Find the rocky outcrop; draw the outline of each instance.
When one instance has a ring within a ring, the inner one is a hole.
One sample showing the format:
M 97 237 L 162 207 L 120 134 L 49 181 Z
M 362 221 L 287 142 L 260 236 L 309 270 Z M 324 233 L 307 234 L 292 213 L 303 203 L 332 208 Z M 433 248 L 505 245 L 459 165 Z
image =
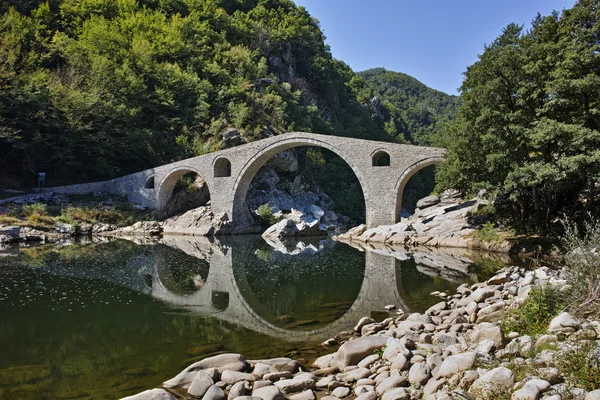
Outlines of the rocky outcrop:
M 207 206 L 196 208 L 167 219 L 162 222 L 162 230 L 164 235 L 173 234 L 200 236 L 211 236 L 232 233 L 233 227 L 226 214 L 214 214 L 209 204 Z
M 206 205 L 210 200 L 210 195 L 208 186 L 206 183 L 201 177 L 197 177 L 192 187 L 192 191 L 185 190 L 181 190 L 173 194 L 164 210 L 159 213 L 162 218 L 170 217 L 174 215 L 179 214 L 192 209 Z
M 20 235 L 21 228 L 18 226 L 0 226 L 0 243 L 10 243 L 17 242 L 21 240 L 21 233 Z
M 468 248 L 473 247 L 472 235 L 477 227 L 469 221 L 469 216 L 488 203 L 486 199 L 476 198 L 465 201 L 461 200 L 457 191 L 446 191 L 440 196 L 429 196 L 422 199 L 417 203 L 419 207 L 412 216 L 394 225 L 384 225 L 373 228 L 367 229 L 365 225 L 361 225 L 334 237 L 335 240 L 346 241 L 354 241 L 370 243 L 384 243 L 392 245 L 399 245 L 416 246 L 423 245 L 433 247 L 457 247 Z

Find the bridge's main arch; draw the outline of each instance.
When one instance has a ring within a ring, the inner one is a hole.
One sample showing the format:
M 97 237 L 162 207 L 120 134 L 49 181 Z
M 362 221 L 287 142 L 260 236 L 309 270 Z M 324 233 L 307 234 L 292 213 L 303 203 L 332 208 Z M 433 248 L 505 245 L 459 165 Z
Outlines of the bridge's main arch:
M 295 137 L 289 137 L 285 139 L 274 143 L 264 148 L 260 149 L 248 159 L 239 172 L 235 179 L 233 191 L 233 220 L 237 222 L 241 221 L 248 224 L 252 223 L 251 218 L 252 218 L 246 205 L 246 198 L 251 182 L 262 166 L 279 153 L 286 150 L 299 147 L 317 147 L 329 150 L 341 158 L 352 169 L 360 184 L 364 195 L 363 182 L 365 178 L 362 176 L 360 167 L 353 162 L 352 158 L 341 149 L 322 140 L 299 136 Z M 365 203 L 365 210 L 369 206 Z

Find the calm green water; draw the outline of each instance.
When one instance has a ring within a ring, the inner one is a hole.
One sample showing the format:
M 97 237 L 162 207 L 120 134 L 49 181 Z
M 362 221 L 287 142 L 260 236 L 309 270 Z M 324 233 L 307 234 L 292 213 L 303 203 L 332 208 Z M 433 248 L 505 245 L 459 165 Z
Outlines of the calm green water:
M 240 352 L 249 359 L 287 355 L 308 360 L 318 354 L 320 342 L 352 327 L 361 316 L 368 315 L 384 318 L 383 305 L 396 304 L 407 311 L 422 311 L 438 301 L 430 292 L 436 290 L 451 290 L 463 282 L 475 279 L 462 255 L 444 255 L 443 269 L 428 254 L 363 252 L 344 244 L 326 241 L 268 245 L 260 238 L 250 237 L 215 241 L 167 237 L 157 244 L 135 244 L 124 240 L 59 247 L 49 246 L 21 249 L 18 255 L 0 257 L 0 399 L 110 399 L 132 394 L 154 386 L 169 378 L 194 361 L 221 352 Z

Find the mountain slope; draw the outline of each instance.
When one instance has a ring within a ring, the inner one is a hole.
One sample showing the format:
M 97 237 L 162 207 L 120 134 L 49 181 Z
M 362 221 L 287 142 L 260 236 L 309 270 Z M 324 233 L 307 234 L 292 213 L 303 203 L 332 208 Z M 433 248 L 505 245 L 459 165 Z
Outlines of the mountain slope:
M 457 112 L 458 98 L 428 87 L 413 77 L 403 73 L 388 71 L 383 68 L 375 68 L 358 73 L 383 101 L 390 112 L 396 119 L 395 124 L 398 131 L 403 133 L 408 141 L 423 145 L 444 145 L 444 121 L 455 119 Z

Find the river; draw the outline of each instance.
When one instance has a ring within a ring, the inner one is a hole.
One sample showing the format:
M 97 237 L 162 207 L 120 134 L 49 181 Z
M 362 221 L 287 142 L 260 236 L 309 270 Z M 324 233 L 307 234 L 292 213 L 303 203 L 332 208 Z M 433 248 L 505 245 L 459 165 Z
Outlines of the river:
M 406 250 L 354 247 L 330 240 L 308 239 L 301 242 L 267 243 L 259 237 L 250 236 L 216 239 L 167 236 L 157 242 L 145 243 L 108 239 L 14 249 L 0 253 L 0 398 L 25 399 L 107 399 L 118 398 L 148 389 L 173 376 L 194 361 L 223 352 L 239 352 L 248 359 L 287 356 L 307 362 L 325 351 L 319 344 L 342 331 L 351 329 L 361 316 L 370 315 L 380 320 L 396 313 L 386 311 L 383 306 L 392 304 L 407 312 L 422 312 L 440 300 L 429 292 L 454 290 L 459 284 L 480 280 L 507 261 L 457 250 L 451 251 Z

